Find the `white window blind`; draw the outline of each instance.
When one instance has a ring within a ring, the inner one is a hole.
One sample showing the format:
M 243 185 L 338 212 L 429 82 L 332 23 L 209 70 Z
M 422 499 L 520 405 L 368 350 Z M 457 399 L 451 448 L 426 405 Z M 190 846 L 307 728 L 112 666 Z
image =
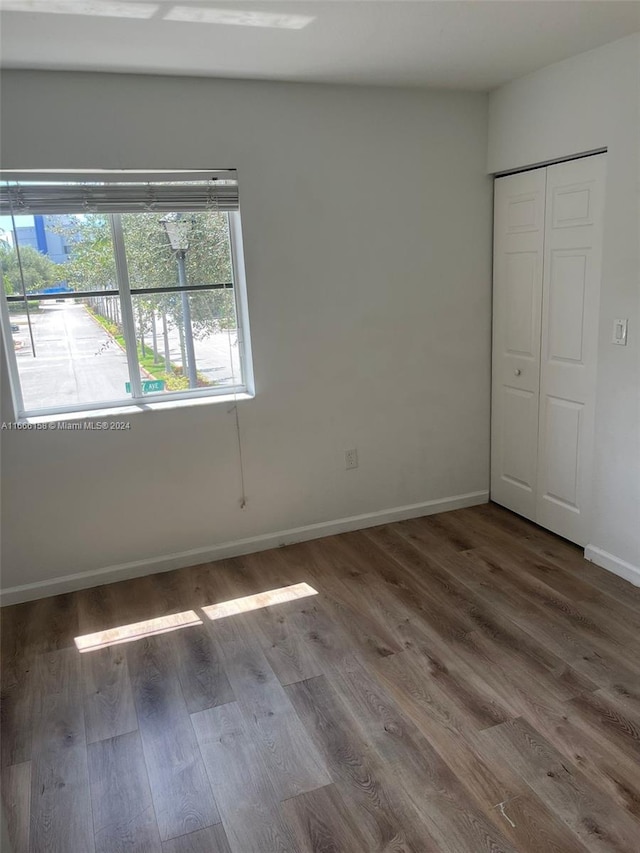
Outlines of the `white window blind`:
M 152 212 L 209 211 L 231 212 L 239 210 L 238 187 L 235 169 L 209 172 L 169 172 L 149 173 L 127 172 L 103 174 L 98 172 L 86 173 L 19 173 L 3 172 L 0 188 L 0 215 L 43 214 Z

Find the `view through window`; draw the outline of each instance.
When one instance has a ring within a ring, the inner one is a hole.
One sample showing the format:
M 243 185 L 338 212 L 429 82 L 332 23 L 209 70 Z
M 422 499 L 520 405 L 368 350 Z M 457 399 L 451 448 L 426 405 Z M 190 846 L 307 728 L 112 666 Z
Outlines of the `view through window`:
M 38 184 L 5 182 L 0 191 L 0 262 L 4 292 L 3 325 L 19 415 L 79 411 L 169 399 L 181 399 L 246 391 L 246 347 L 241 322 L 240 233 L 234 181 L 226 178 L 208 182 L 48 183 Z

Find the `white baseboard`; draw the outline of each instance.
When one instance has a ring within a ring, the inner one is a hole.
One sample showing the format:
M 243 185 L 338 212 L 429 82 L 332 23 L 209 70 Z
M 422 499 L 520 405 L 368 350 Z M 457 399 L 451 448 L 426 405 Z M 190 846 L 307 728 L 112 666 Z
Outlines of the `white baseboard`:
M 488 490 L 470 493 L 314 524 L 210 546 L 92 570 L 8 588 L 0 592 L 3 607 L 10 605 L 110 583 L 247 554 L 340 533 L 422 516 L 463 508 L 488 502 L 489 496 Z
M 636 586 L 640 586 L 640 568 L 632 564 L 620 559 L 614 555 L 595 546 L 591 545 L 587 545 L 585 549 L 584 555 L 586 559 L 607 570 L 623 578 Z

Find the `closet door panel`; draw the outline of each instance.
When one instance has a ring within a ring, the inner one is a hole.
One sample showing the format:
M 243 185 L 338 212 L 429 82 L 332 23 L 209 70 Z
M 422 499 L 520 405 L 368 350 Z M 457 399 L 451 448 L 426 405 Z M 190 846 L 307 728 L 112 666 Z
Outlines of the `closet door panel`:
M 540 335 L 541 321 L 546 168 L 497 179 L 495 183 L 494 234 L 494 272 L 491 496 L 493 500 L 531 519 L 535 519 L 539 393 Z
M 587 544 L 591 503 L 592 466 L 597 355 L 603 207 L 606 158 L 604 154 L 547 167 L 547 173 L 540 393 L 536 522 L 579 544 Z

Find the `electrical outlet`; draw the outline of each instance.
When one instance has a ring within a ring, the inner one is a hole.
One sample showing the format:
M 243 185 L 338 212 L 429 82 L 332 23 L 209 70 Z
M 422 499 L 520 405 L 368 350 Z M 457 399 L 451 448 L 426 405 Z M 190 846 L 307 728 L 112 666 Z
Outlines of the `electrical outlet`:
M 358 460 L 357 449 L 354 448 L 345 452 L 345 469 L 353 469 L 358 467 Z

